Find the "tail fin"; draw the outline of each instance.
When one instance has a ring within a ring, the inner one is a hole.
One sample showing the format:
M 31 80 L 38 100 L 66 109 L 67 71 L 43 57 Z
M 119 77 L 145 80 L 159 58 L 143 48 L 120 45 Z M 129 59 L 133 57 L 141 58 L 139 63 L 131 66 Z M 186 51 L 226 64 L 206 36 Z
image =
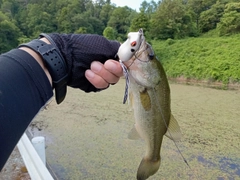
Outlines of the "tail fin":
M 143 158 L 139 166 L 137 173 L 137 180 L 145 180 L 150 176 L 151 176 L 157 172 L 160 166 L 160 157 L 159 160 L 155 161 L 153 161 Z

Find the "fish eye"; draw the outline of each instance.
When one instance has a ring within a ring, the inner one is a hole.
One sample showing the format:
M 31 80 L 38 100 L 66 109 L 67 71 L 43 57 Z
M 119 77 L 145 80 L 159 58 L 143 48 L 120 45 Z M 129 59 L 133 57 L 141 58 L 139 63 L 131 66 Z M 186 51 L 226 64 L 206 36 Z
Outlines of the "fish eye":
M 134 52 L 135 50 L 136 49 L 131 49 L 131 52 Z
M 149 54 L 150 61 L 151 60 L 155 59 L 154 58 L 154 54 Z

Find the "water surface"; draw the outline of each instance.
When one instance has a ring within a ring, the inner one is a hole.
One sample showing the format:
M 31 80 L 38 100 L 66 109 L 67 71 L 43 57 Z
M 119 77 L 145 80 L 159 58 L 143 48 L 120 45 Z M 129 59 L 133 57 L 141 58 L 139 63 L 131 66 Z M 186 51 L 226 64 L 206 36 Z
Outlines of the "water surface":
M 35 135 L 42 135 L 46 137 L 47 141 L 47 160 L 59 179 L 65 180 L 68 179 L 112 179 L 116 180 L 131 179 L 135 179 L 138 166 L 145 151 L 145 143 L 141 140 L 133 141 L 128 139 L 127 135 L 134 123 L 133 117 L 133 113 L 128 106 L 122 104 L 124 89 L 124 80 L 122 79 L 119 83 L 100 93 L 91 93 L 87 94 L 83 92 L 69 88 L 66 100 L 62 104 L 58 105 L 53 102 L 43 111 L 37 116 L 33 123 L 42 131 L 35 129 L 33 131 Z M 227 91 L 187 85 L 171 84 L 172 108 L 173 114 L 180 124 L 183 135 L 182 141 L 177 143 L 177 145 L 190 165 L 190 169 L 183 160 L 174 143 L 166 137 L 164 139 L 161 154 L 162 160 L 160 170 L 149 180 L 168 179 L 206 179 L 229 180 L 240 179 L 240 91 Z

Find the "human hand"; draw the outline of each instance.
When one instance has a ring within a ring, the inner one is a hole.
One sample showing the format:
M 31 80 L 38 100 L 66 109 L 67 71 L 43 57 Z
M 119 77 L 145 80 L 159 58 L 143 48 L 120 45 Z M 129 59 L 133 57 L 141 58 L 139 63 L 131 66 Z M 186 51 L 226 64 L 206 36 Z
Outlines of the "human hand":
M 103 64 L 99 62 L 95 61 L 94 60 L 91 64 L 91 69 L 86 71 L 85 74 L 85 75 L 89 82 L 97 88 L 100 89 L 108 88 L 109 84 L 113 84 L 117 83 L 119 79 L 123 74 L 121 65 L 116 61 L 114 60 L 108 60 Z
M 114 59 L 120 45 L 120 43 L 116 41 L 110 41 L 103 37 L 98 35 L 84 34 L 55 34 L 44 34 L 41 36 L 47 38 L 50 42 L 55 44 L 60 51 L 66 62 L 68 67 L 68 71 L 69 77 L 68 85 L 75 88 L 80 88 L 86 92 L 97 91 L 107 88 L 110 84 L 114 84 L 118 81 L 120 76 L 122 76 L 122 69 L 119 63 Z

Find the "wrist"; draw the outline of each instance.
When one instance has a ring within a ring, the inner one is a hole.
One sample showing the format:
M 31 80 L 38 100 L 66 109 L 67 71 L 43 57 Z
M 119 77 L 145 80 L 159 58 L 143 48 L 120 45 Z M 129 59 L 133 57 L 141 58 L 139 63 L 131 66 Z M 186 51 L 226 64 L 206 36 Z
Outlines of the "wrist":
M 22 43 L 19 47 L 28 49 L 24 49 L 31 54 L 37 61 L 43 69 L 47 76 L 51 78 L 50 82 L 52 85 L 53 89 L 55 89 L 55 95 L 57 104 L 60 104 L 64 99 L 66 95 L 67 89 L 68 75 L 68 71 L 67 65 L 65 61 L 57 47 L 53 44 L 51 40 L 45 39 L 44 36 L 41 40 L 39 39 L 35 39 L 27 43 L 23 44 Z
M 22 47 L 18 48 L 21 49 L 25 51 L 31 55 L 38 63 L 42 68 L 46 75 L 51 85 L 52 85 L 52 78 L 42 58 L 40 55 L 31 49 L 27 47 Z M 45 43 L 50 44 L 50 42 L 45 38 L 43 38 L 39 39 L 45 42 Z

